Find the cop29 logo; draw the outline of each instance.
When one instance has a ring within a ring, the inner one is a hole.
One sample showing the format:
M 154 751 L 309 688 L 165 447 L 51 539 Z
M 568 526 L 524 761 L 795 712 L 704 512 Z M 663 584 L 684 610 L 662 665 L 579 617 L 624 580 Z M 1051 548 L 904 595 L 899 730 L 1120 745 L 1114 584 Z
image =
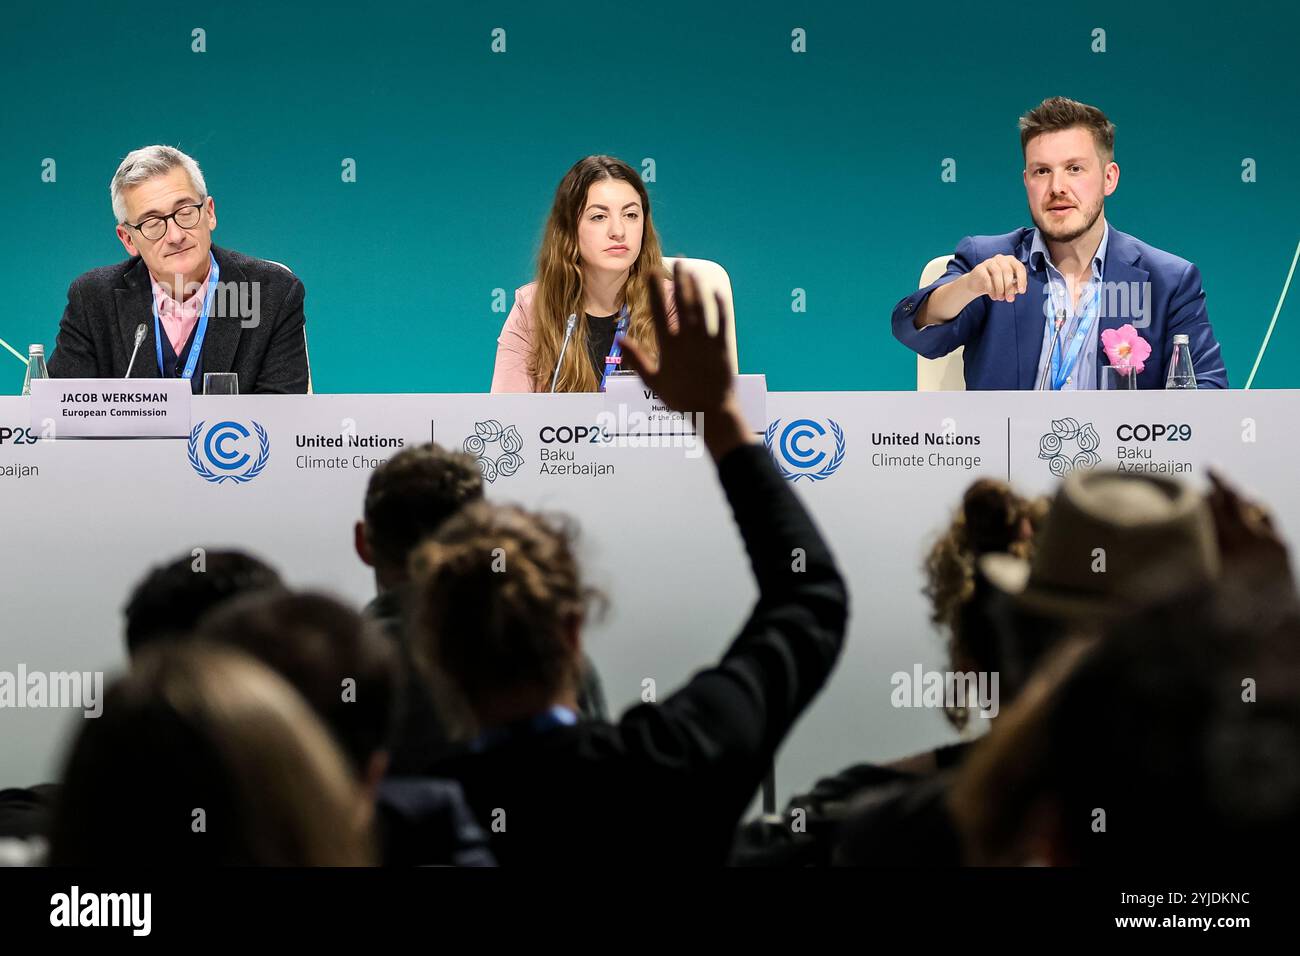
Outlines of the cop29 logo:
M 807 419 L 792 420 L 781 430 L 781 419 L 776 419 L 766 429 L 765 442 L 783 476 L 791 481 L 807 478 L 814 481 L 824 480 L 834 474 L 843 462 L 846 444 L 842 428 L 833 420 L 826 419 L 831 438 L 827 438 L 827 428 L 817 420 Z
M 24 425 L 17 425 L 12 427 L 0 426 L 0 444 L 11 442 L 15 445 L 36 445 L 40 439 L 39 435 Z
M 1047 461 L 1049 469 L 1053 475 L 1059 478 L 1076 469 L 1089 469 L 1100 463 L 1101 459 L 1096 449 L 1100 446 L 1100 437 L 1091 423 L 1080 424 L 1078 420 L 1069 417 L 1051 421 L 1051 431 L 1040 438 L 1039 458 Z
M 463 450 L 475 458 L 484 479 L 491 483 L 499 477 L 513 476 L 525 462 L 520 453 L 524 444 L 515 425 L 504 426 L 496 419 L 475 423 L 475 434 L 464 439 Z M 497 444 L 500 454 L 493 458 L 489 445 Z
M 268 464 L 270 452 L 269 438 L 265 429 L 258 423 L 252 422 L 253 434 L 244 424 L 234 421 L 217 422 L 205 431 L 202 420 L 192 429 L 188 442 L 188 458 L 196 473 L 210 483 L 220 484 L 226 482 L 245 483 L 257 477 Z

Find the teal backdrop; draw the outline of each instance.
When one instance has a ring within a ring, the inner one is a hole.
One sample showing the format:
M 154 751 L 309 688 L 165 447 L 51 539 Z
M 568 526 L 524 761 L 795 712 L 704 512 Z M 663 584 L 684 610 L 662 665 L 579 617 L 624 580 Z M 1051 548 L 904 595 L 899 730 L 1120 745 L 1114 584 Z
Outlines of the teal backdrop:
M 922 265 L 970 233 L 1001 233 L 1027 223 L 1016 117 L 1048 95 L 1063 94 L 1101 106 L 1116 123 L 1121 182 L 1106 211 L 1113 225 L 1198 263 L 1233 386 L 1245 385 L 1300 241 L 1296 3 L 889 4 L 801 3 L 208 3 L 54 3 L 9 5 L 0 34 L 0 205 L 6 225 L 0 335 L 24 353 L 32 341 L 52 346 L 70 280 L 87 269 L 126 258 L 114 235 L 107 183 L 124 153 L 152 142 L 176 145 L 198 158 L 217 206 L 217 243 L 288 264 L 304 279 L 314 381 L 319 392 L 486 391 L 503 314 L 493 306 L 531 278 L 543 221 L 558 179 L 579 156 L 600 152 L 654 165 L 653 212 L 667 253 L 714 259 L 728 268 L 734 286 L 741 367 L 782 390 L 913 389 L 915 360 L 888 332 L 891 306 L 915 286 Z M 1291 290 L 1254 387 L 1300 387 L 1300 293 Z M 0 392 L 18 392 L 23 366 L 0 350 Z M 943 160 L 956 160 L 956 182 L 942 181 Z M 356 182 L 342 181 L 344 159 L 356 160 Z M 806 52 L 793 52 L 793 30 L 806 30 Z M 206 52 L 192 51 L 194 29 L 205 30 Z M 794 289 L 805 290 L 806 312 L 792 311 Z M 505 30 L 505 52 L 492 52 L 494 29 Z M 1244 160 L 1255 160 L 1256 182 L 1243 182 Z M 1105 30 L 1105 52 L 1094 52 L 1094 30 Z

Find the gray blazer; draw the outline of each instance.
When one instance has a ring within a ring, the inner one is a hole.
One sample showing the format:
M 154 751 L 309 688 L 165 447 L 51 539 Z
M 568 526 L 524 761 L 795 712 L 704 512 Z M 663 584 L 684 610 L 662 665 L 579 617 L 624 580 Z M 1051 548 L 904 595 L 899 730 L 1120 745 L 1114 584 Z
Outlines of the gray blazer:
M 198 368 L 204 372 L 237 372 L 240 393 L 306 393 L 308 385 L 303 283 L 285 267 L 212 246 L 220 271 L 220 284 L 237 283 L 244 306 L 257 302 L 257 322 L 246 316 L 253 309 L 222 308 L 222 296 L 215 298 Z M 131 378 L 158 378 L 150 273 L 142 259 L 134 257 L 125 262 L 92 270 L 74 279 L 68 291 L 68 300 L 48 367 L 52 378 L 116 378 L 126 373 L 138 324 L 144 323 L 147 330 L 131 371 Z

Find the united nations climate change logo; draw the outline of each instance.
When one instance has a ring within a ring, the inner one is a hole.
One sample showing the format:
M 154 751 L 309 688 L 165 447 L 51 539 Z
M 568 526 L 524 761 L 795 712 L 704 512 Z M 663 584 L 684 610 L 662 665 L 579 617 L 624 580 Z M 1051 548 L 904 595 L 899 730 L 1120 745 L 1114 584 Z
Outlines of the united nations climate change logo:
M 781 419 L 776 419 L 768 427 L 765 434 L 765 442 L 783 476 L 791 481 L 807 478 L 814 481 L 821 481 L 833 475 L 841 465 L 845 454 L 845 440 L 842 428 L 833 420 L 826 419 L 833 441 L 833 452 L 809 445 L 810 442 L 824 446 L 827 430 L 819 421 L 808 419 L 793 420 L 781 430 Z M 774 449 L 773 444 L 779 429 L 781 433 Z M 795 471 L 786 469 L 787 462 Z
M 1039 458 L 1047 461 L 1049 469 L 1054 476 L 1061 477 L 1076 469 L 1089 469 L 1100 463 L 1101 459 L 1096 450 L 1101 442 L 1099 436 L 1091 422 L 1081 425 L 1075 418 L 1052 420 L 1051 431 L 1040 438 Z
M 514 475 L 525 462 L 520 453 L 523 446 L 522 439 L 515 425 L 504 426 L 496 419 L 475 423 L 475 434 L 465 439 L 462 449 L 477 459 L 483 478 L 492 483 L 498 477 L 508 477 Z M 496 444 L 499 455 L 492 457 L 489 446 Z
M 237 421 L 222 421 L 213 425 L 204 432 L 204 424 L 201 420 L 192 430 L 188 442 L 188 458 L 196 473 L 209 482 L 219 484 L 226 482 L 245 483 L 254 479 L 263 471 L 269 461 L 270 445 L 266 430 L 256 422 L 251 423 L 256 436 L 255 449 L 245 447 L 254 444 L 248 427 Z M 256 457 L 248 452 L 256 450 Z

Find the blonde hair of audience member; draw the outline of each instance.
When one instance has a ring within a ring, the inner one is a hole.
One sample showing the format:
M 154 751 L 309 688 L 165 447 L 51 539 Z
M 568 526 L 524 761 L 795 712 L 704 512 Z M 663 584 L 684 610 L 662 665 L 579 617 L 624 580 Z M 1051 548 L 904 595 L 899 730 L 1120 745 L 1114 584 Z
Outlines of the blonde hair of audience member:
M 240 651 L 200 644 L 146 648 L 107 693 L 103 716 L 87 723 L 75 743 L 68 762 L 53 831 L 52 864 L 189 864 L 303 866 L 368 865 L 374 862 L 370 807 L 337 745 L 301 698 L 281 677 Z M 195 809 L 205 809 L 204 830 L 194 829 Z

